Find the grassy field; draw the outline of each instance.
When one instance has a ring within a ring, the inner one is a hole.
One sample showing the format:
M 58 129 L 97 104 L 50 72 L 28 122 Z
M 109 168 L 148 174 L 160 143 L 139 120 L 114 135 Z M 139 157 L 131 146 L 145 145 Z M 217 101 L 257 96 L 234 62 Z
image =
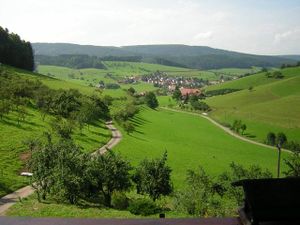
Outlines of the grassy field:
M 0 197 L 15 190 L 20 187 L 27 185 L 29 181 L 23 177 L 19 176 L 20 172 L 23 171 L 24 163 L 27 157 L 28 152 L 24 143 L 27 139 L 35 137 L 36 138 L 41 136 L 44 131 L 50 130 L 49 122 L 54 118 L 51 116 L 47 116 L 43 122 L 40 112 L 33 108 L 27 107 L 26 119 L 18 124 L 16 112 L 12 112 L 8 115 L 3 117 L 0 121 Z M 110 133 L 103 124 L 99 122 L 99 123 L 89 126 L 88 130 L 86 126 L 81 133 L 77 129 L 73 136 L 76 143 L 82 147 L 84 152 L 92 152 L 105 144 L 110 139 L 111 135 Z M 40 80 L 49 86 L 58 88 L 58 83 L 61 88 L 71 88 L 81 87 L 81 86 L 70 84 L 66 82 L 47 78 L 48 77 L 39 76 Z M 19 70 L 10 69 L 11 72 L 16 72 L 21 75 L 30 79 L 36 78 L 35 74 Z M 87 91 L 87 87 L 83 87 L 84 92 L 91 93 L 92 91 Z
M 217 175 L 228 169 L 231 162 L 235 162 L 247 166 L 253 164 L 257 164 L 274 172 L 276 168 L 276 151 L 244 142 L 233 137 L 203 118 L 197 116 L 163 110 L 151 110 L 145 107 L 133 121 L 136 125 L 136 131 L 131 135 L 124 134 L 124 138 L 115 150 L 128 158 L 135 165 L 145 157 L 160 157 L 166 149 L 168 152 L 168 164 L 173 168 L 172 178 L 176 188 L 180 188 L 184 181 L 187 169 L 195 169 L 200 165 L 204 167 L 210 174 Z
M 262 142 L 265 140 L 267 133 L 271 131 L 278 132 L 282 131 L 285 132 L 290 140 L 294 140 L 300 142 L 300 88 L 300 68 L 290 68 L 282 70 L 285 79 L 279 79 L 267 78 L 264 73 L 258 74 L 222 84 L 209 87 L 208 89 L 236 88 L 244 90 L 221 96 L 217 96 L 209 98 L 205 101 L 214 109 L 210 114 L 213 118 L 223 123 L 227 123 L 231 124 L 235 119 L 241 119 L 247 126 L 247 132 L 249 137 Z M 254 87 L 252 91 L 247 90 L 250 86 Z

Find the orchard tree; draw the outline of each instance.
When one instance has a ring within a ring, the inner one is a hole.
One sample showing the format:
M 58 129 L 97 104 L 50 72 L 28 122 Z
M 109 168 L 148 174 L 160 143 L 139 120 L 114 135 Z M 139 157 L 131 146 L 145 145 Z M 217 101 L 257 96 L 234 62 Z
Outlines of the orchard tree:
M 181 92 L 178 86 L 177 85 L 173 93 L 172 98 L 176 100 L 176 101 L 180 101 L 182 97 Z
M 128 133 L 126 134 L 129 134 L 135 131 L 135 127 L 134 126 L 131 122 L 127 121 L 123 123 L 124 130 Z
M 246 124 L 242 124 L 241 126 L 242 134 L 243 136 L 244 132 L 247 128 Z
M 87 165 L 85 173 L 85 184 L 90 193 L 97 194 L 102 194 L 104 197 L 105 205 L 109 207 L 111 206 L 111 198 L 114 191 L 127 191 L 131 186 L 130 175 L 130 171 L 132 168 L 128 161 L 127 161 L 111 151 L 106 152 L 108 153 L 103 154 L 99 154 L 91 156 L 90 160 L 87 161 Z
M 148 194 L 154 201 L 162 195 L 168 195 L 172 192 L 173 188 L 171 181 L 171 168 L 166 164 L 167 158 L 167 152 L 165 152 L 161 159 L 154 159 L 150 160 L 146 159 L 142 161 L 136 169 L 133 180 L 136 184 L 138 194 Z
M 145 101 L 148 107 L 152 108 L 153 109 L 157 108 L 159 104 L 155 94 L 153 92 L 149 92 L 147 93 L 146 93 L 145 97 Z
M 276 137 L 275 133 L 271 132 L 270 131 L 267 135 L 267 143 L 268 145 L 275 146 L 276 142 Z

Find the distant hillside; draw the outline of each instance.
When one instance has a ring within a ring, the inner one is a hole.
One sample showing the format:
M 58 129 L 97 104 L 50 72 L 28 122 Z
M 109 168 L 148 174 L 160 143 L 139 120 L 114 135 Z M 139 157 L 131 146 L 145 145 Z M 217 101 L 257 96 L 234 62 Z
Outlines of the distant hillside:
M 121 61 L 123 56 L 126 62 L 126 57 L 130 57 L 131 61 L 135 60 L 141 62 L 154 63 L 172 66 L 177 66 L 198 69 L 208 69 L 231 68 L 233 67 L 238 68 L 248 68 L 252 66 L 265 67 L 278 67 L 282 64 L 292 64 L 296 62 L 296 60 L 277 56 L 266 56 L 247 54 L 218 49 L 202 46 L 172 45 L 145 45 L 116 47 L 109 47 L 86 45 L 82 45 L 62 43 L 34 43 L 33 47 L 36 55 L 47 55 L 54 56 L 66 54 L 77 54 L 104 57 L 111 57 L 111 61 L 114 57 L 118 57 L 117 61 Z
M 300 107 L 299 103 L 300 99 L 300 67 L 293 67 L 280 70 L 284 77 L 282 79 L 278 79 L 266 76 L 266 73 L 261 73 L 209 87 L 208 90 L 233 89 L 243 89 L 233 93 L 207 98 L 206 101 L 213 109 L 210 115 L 215 119 L 225 124 L 232 124 L 234 120 L 240 119 L 247 124 L 247 130 L 248 136 L 262 142 L 265 140 L 267 133 L 271 131 L 276 133 L 283 132 L 287 134 L 289 140 L 293 140 L 300 143 L 299 134 L 300 136 Z M 248 88 L 252 86 L 252 90 Z

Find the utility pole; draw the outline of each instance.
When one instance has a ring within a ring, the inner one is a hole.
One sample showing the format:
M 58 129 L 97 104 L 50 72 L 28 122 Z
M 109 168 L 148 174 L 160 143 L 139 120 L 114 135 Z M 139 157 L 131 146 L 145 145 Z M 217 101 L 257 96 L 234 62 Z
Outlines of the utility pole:
M 281 177 L 280 176 L 280 168 L 281 154 L 281 144 L 279 144 L 281 143 L 277 144 L 278 153 L 278 157 L 277 170 L 277 178 Z

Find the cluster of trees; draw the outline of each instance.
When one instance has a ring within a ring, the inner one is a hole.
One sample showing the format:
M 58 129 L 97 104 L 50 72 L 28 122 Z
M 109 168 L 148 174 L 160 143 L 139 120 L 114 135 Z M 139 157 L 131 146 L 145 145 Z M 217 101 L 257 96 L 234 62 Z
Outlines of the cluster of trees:
M 283 64 L 281 65 L 281 69 L 293 67 L 299 67 L 300 65 L 300 61 L 295 64 Z
M 33 107 L 38 109 L 41 113 L 43 120 L 48 115 L 52 115 L 56 117 L 75 121 L 79 126 L 81 130 L 84 125 L 90 124 L 94 121 L 101 119 L 109 119 L 109 109 L 104 100 L 95 95 L 91 96 L 82 95 L 78 90 L 71 89 L 69 90 L 53 90 L 42 84 L 42 82 L 25 79 L 7 70 L 3 67 L 1 67 L 0 72 L 0 117 L 2 118 L 11 111 L 16 111 L 18 116 L 18 123 L 21 121 L 26 119 L 26 111 L 27 107 Z
M 223 95 L 238 91 L 242 90 L 241 89 L 225 88 L 223 89 L 221 89 L 206 91 L 205 94 L 206 97 L 210 97 L 219 95 Z
M 265 143 L 272 146 L 277 146 L 279 143 L 283 148 L 288 149 L 294 152 L 300 152 L 300 144 L 294 141 L 288 141 L 288 139 L 286 135 L 282 132 L 279 132 L 277 135 L 273 132 L 269 132 L 267 135 Z
M 37 64 L 48 65 L 62 66 L 77 69 L 90 68 L 106 69 L 106 67 L 105 66 L 99 58 L 95 56 L 83 55 L 78 55 L 66 54 L 64 55 L 55 56 L 37 55 L 35 57 Z
M 59 135 L 59 138 L 56 142 L 51 134 L 46 133 L 44 139 L 34 140 L 30 141 L 31 158 L 29 162 L 30 168 L 33 173 L 33 184 L 37 192 L 38 201 L 44 200 L 49 197 L 58 202 L 68 202 L 75 205 L 81 199 L 88 201 L 92 201 L 96 199 L 105 206 L 112 207 L 112 202 L 117 203 L 111 200 L 115 192 L 122 192 L 130 190 L 134 183 L 138 190 L 138 193 L 147 195 L 154 201 L 162 196 L 168 195 L 173 191 L 170 177 L 171 171 L 170 167 L 166 164 L 167 156 L 166 152 L 162 158 L 154 159 L 150 160 L 146 159 L 140 163 L 138 167 L 133 168 L 130 163 L 119 155 L 115 154 L 111 151 L 104 154 L 95 154 L 89 155 L 81 152 L 79 147 L 74 143 L 72 139 Z
M 199 101 L 205 98 L 205 96 L 201 94 L 199 95 L 190 95 L 182 96 L 182 95 L 178 86 L 177 85 L 172 95 L 172 98 L 178 102 L 181 101 L 181 105 L 180 103 L 181 108 L 186 108 L 185 105 L 186 104 L 190 103 L 191 107 L 195 110 L 206 111 L 210 111 L 211 109 L 208 104 L 203 101 Z
M 119 89 L 120 87 L 120 85 L 116 83 L 106 83 L 105 86 L 105 88 L 110 89 Z
M 3 29 L 0 25 L 0 63 L 1 63 L 13 66 L 19 68 L 31 71 L 35 70 L 34 69 L 34 57 L 32 47 L 30 43 L 25 41 L 21 39 L 19 35 L 12 33 L 10 33 L 8 29 Z
M 134 115 L 138 113 L 139 111 L 138 107 L 136 106 L 132 103 L 128 103 L 122 108 L 117 111 L 113 114 L 113 117 L 117 123 L 121 125 L 127 133 L 128 134 L 132 133 L 135 129 L 135 128 L 132 122 L 130 122 L 130 118 L 131 120 L 134 116 Z
M 271 78 L 280 79 L 284 78 L 284 76 L 281 71 L 273 71 L 275 72 L 270 73 L 272 72 L 266 72 L 266 74 L 265 74 L 267 78 Z
M 246 131 L 247 127 L 246 124 L 242 123 L 242 121 L 240 120 L 234 120 L 234 121 L 231 127 L 230 128 L 237 133 L 241 133 L 243 136 L 245 129 Z

